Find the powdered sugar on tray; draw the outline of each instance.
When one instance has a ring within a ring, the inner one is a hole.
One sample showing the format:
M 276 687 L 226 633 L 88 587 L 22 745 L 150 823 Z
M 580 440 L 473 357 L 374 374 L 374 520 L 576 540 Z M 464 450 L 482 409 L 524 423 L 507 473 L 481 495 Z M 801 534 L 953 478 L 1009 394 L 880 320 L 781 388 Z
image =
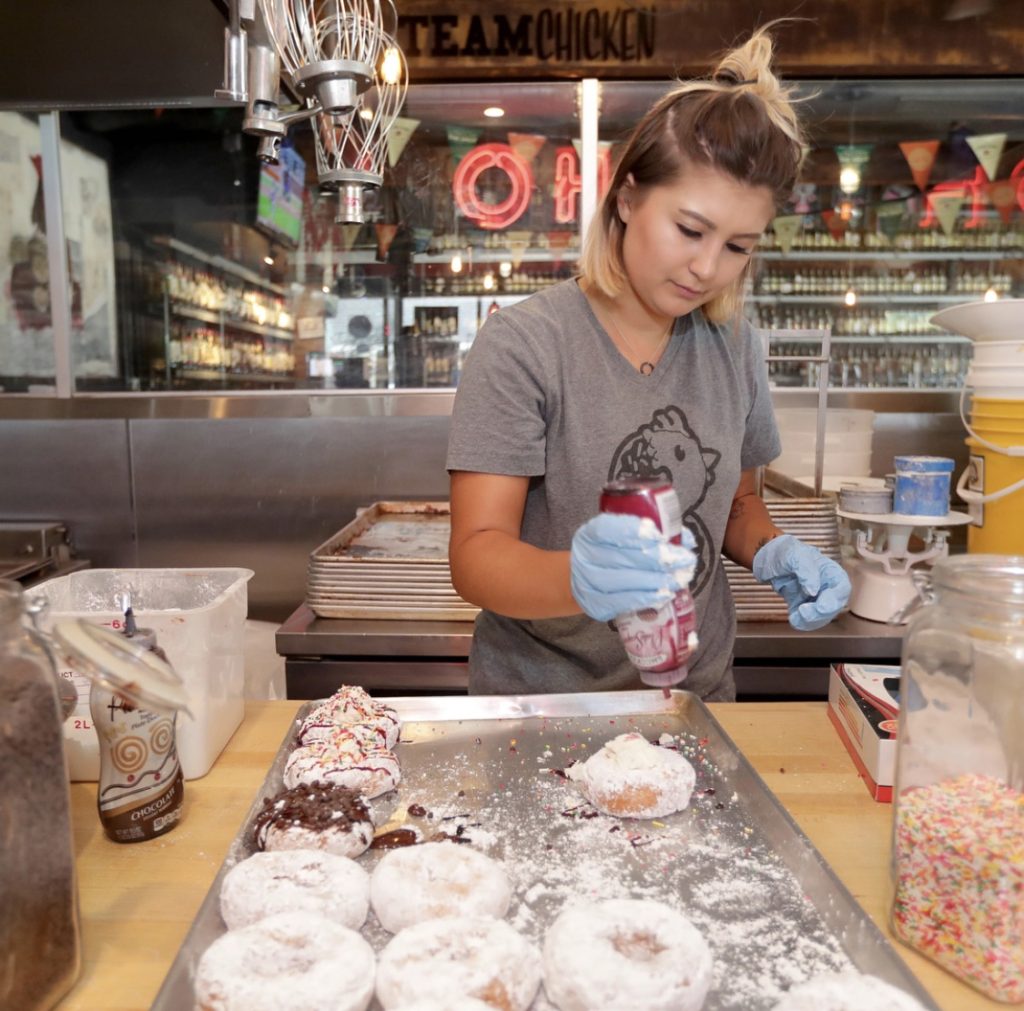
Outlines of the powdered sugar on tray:
M 706 740 L 686 732 L 671 733 L 680 723 L 670 714 L 654 717 L 414 724 L 405 728 L 399 749 L 405 777 L 391 823 L 419 828 L 427 838 L 443 834 L 475 846 L 504 863 L 514 888 L 508 921 L 527 938 L 541 944 L 546 930 L 564 906 L 590 900 L 628 897 L 661 900 L 688 916 L 708 940 L 715 957 L 714 981 L 705 1008 L 769 1010 L 790 986 L 822 972 L 852 967 L 834 930 L 827 927 L 800 883 L 771 846 L 741 796 L 732 788 L 729 772 L 710 761 Z M 612 737 L 635 729 L 656 743 L 682 751 L 697 771 L 697 784 L 689 809 L 657 820 L 623 820 L 603 815 L 587 803 L 563 772 L 572 762 L 586 759 Z M 386 942 L 387 937 L 371 922 L 366 931 L 375 948 Z M 548 1007 L 541 994 L 533 1008 Z

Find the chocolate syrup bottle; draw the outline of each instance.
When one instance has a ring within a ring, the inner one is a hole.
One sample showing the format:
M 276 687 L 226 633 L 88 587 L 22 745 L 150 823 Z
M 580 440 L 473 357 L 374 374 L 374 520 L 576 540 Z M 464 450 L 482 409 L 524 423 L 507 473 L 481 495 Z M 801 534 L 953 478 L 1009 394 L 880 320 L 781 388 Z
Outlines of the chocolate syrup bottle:
M 184 782 L 176 748 L 176 712 L 163 710 L 155 711 L 140 707 L 127 696 L 93 682 L 90 694 L 90 710 L 99 740 L 100 767 L 97 800 L 99 815 L 107 836 L 116 842 L 132 842 L 155 838 L 173 829 L 182 815 Z M 153 653 L 166 663 L 168 659 L 156 642 L 156 635 L 151 629 L 137 628 L 131 607 L 125 611 L 125 637 Z
M 185 783 L 177 755 L 175 731 L 178 710 L 188 712 L 186 691 L 157 644 L 153 631 L 137 628 L 130 605 L 125 612 L 125 631 L 122 635 L 78 619 L 57 624 L 53 634 L 77 663 L 76 668 L 91 679 L 90 710 L 99 741 L 100 768 L 97 798 L 98 814 L 108 837 L 117 842 L 136 842 L 154 838 L 172 830 L 181 818 Z

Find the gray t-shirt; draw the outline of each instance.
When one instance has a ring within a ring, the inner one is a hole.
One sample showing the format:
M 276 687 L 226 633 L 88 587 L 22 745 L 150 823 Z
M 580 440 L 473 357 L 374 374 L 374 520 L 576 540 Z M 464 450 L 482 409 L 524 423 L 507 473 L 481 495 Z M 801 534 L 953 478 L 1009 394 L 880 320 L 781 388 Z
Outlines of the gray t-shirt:
M 691 588 L 696 602 L 700 643 L 683 686 L 705 698 L 730 699 L 735 693 L 731 670 L 736 615 L 720 555 L 724 532 L 741 471 L 768 463 L 781 452 L 771 404 L 762 344 L 746 322 L 722 327 L 709 323 L 699 309 L 679 319 L 654 373 L 644 377 L 623 357 L 597 319 L 576 280 L 568 280 L 493 314 L 483 325 L 467 357 L 455 400 L 447 460 L 448 470 L 530 477 L 521 533 L 523 541 L 543 549 L 568 551 L 574 531 L 598 511 L 599 492 L 606 481 L 632 476 L 670 479 L 679 495 L 684 522 L 697 540 L 699 561 Z M 541 620 L 517 620 L 486 611 L 479 615 L 469 659 L 471 693 L 517 693 L 613 690 L 641 687 L 614 629 L 585 615 Z

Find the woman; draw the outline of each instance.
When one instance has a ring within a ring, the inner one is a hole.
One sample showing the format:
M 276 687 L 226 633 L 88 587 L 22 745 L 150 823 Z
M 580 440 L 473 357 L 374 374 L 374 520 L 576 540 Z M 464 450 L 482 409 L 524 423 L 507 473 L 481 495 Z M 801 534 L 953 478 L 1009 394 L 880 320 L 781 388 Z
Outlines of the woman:
M 635 688 L 638 677 L 608 621 L 618 614 L 650 606 L 689 582 L 697 607 L 700 643 L 683 686 L 710 700 L 735 698 L 731 667 L 736 615 L 720 556 L 722 552 L 783 593 L 795 628 L 820 628 L 844 607 L 850 583 L 840 566 L 776 527 L 755 489 L 755 470 L 780 454 L 760 342 L 741 315 L 742 291 L 756 244 L 797 180 L 803 141 L 794 110 L 771 68 L 772 40 L 763 29 L 723 59 L 710 79 L 681 84 L 650 109 L 630 138 L 585 243 L 580 275 L 489 317 L 468 355 L 455 403 L 447 464 L 451 477 L 452 529 L 450 559 L 454 584 L 464 598 L 481 606 L 470 657 L 470 691 L 491 693 L 552 692 Z M 603 483 L 630 476 L 670 479 L 679 495 L 687 546 L 669 550 L 641 538 L 636 517 L 594 514 Z

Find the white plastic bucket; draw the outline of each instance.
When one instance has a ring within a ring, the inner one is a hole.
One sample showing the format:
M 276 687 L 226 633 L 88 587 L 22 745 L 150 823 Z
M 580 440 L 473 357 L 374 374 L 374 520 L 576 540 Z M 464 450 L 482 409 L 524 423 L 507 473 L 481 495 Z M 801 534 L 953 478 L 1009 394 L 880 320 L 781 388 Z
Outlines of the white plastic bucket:
M 823 474 L 828 476 L 841 475 L 852 477 L 869 476 L 871 467 L 871 448 L 865 450 L 850 452 L 843 452 L 826 449 L 823 462 Z M 813 450 L 804 452 L 784 450 L 782 454 L 769 465 L 774 469 L 790 476 L 813 474 L 815 469 L 815 454 Z
M 1024 360 L 1018 366 L 991 364 L 984 365 L 973 362 L 969 367 L 966 379 L 966 387 L 973 389 L 976 397 L 1020 400 L 1024 400 Z
M 29 591 L 49 602 L 43 627 L 46 632 L 60 619 L 81 618 L 119 630 L 124 621 L 117 596 L 130 590 L 137 625 L 155 630 L 158 643 L 185 684 L 192 717 L 178 716 L 177 743 L 184 778 L 193 780 L 206 774 L 244 716 L 244 627 L 247 614 L 247 583 L 254 573 L 245 568 L 155 569 L 98 569 L 81 571 L 47 581 Z M 99 778 L 98 744 L 88 705 L 89 680 L 76 673 L 70 659 L 57 654 L 62 676 L 74 680 L 79 689 L 79 704 L 63 725 L 71 780 L 93 781 Z
M 1024 368 L 1024 339 L 1009 341 L 996 341 L 978 342 L 973 345 L 972 364 L 979 367 L 998 366 L 1004 366 Z

